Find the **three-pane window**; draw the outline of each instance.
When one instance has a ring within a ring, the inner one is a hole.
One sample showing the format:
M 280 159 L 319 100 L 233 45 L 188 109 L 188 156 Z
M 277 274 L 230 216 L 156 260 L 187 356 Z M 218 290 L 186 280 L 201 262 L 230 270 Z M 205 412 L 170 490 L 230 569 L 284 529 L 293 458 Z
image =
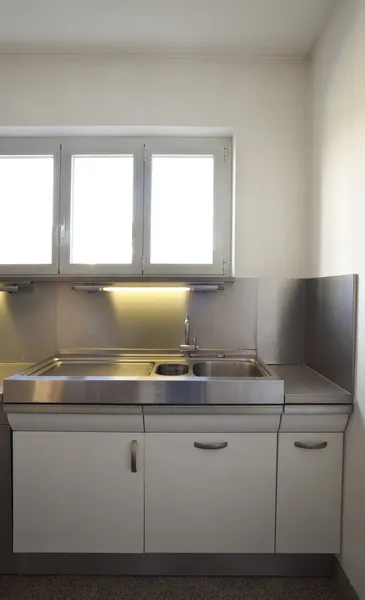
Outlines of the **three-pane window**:
M 124 274 L 171 275 L 231 275 L 232 166 L 230 141 L 222 138 L 111 138 L 15 139 L 0 140 L 0 218 L 3 226 L 0 238 L 0 274 L 35 274 L 42 273 L 115 276 Z

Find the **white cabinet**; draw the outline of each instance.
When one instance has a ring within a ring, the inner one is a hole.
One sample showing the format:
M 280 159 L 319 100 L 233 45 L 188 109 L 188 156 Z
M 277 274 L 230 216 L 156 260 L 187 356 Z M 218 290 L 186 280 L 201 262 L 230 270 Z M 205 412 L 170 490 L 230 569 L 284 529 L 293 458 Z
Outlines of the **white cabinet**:
M 146 434 L 145 525 L 145 552 L 180 553 L 274 553 L 276 470 L 277 434 L 273 433 L 261 434 L 216 434 L 208 433 Z
M 340 549 L 341 514 L 342 462 L 343 438 L 342 433 L 299 433 L 284 433 L 279 435 L 278 469 L 276 553 L 338 553 Z
M 340 549 L 342 468 L 343 433 L 280 433 L 277 455 L 277 433 L 259 433 L 144 433 L 108 431 L 110 423 L 104 423 L 106 431 L 19 431 L 13 424 L 13 480 L 14 552 L 29 553 L 257 553 L 338 553 Z M 17 424 L 25 427 L 24 419 Z M 67 419 L 65 426 L 72 426 Z
M 22 432 L 13 433 L 14 552 L 101 553 L 143 553 L 144 505 L 144 458 L 143 435 L 132 433 L 66 432 Z

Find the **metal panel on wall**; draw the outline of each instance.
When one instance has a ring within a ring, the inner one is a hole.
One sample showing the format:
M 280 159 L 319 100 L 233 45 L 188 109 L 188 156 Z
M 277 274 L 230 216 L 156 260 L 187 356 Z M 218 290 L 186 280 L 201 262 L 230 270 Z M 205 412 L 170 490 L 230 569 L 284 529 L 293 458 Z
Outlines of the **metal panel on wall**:
M 1 318 L 0 323 L 0 362 L 36 362 L 54 354 L 56 347 L 56 284 L 49 282 L 40 282 L 34 284 L 31 288 L 15 293 L 0 293 Z
M 356 334 L 356 306 L 358 277 L 354 275 L 343 275 L 338 276 L 310 279 L 306 281 L 306 324 L 305 347 L 305 361 L 307 365 L 349 392 L 354 393 L 355 350 Z
M 304 362 L 305 301 L 305 279 L 259 279 L 258 284 L 258 322 L 257 345 L 258 353 L 262 360 L 270 364 L 299 364 Z
M 187 307 L 187 297 L 190 292 L 172 293 L 160 293 L 152 290 L 144 293 L 136 292 L 103 292 L 92 294 L 72 290 L 72 283 L 58 283 L 57 288 L 57 348 L 144 348 L 149 349 L 153 348 L 178 349 L 184 340 L 184 323 Z
M 192 293 L 189 297 L 189 311 L 192 333 L 197 336 L 198 345 L 202 348 L 227 349 L 239 349 L 256 350 L 257 346 L 257 286 L 258 280 L 253 278 L 239 278 L 232 284 L 225 284 L 225 289 L 215 293 Z
M 70 283 L 57 283 L 57 336 L 58 348 L 87 347 L 160 348 L 179 350 L 180 344 L 184 343 L 184 321 L 187 313 L 191 321 L 191 335 L 196 335 L 198 344 L 202 348 L 243 349 L 256 349 L 257 287 L 257 279 L 239 279 L 233 284 L 226 284 L 225 290 L 214 292 L 199 292 L 163 293 L 151 290 L 147 292 L 113 293 L 101 293 L 91 294 L 73 291 Z

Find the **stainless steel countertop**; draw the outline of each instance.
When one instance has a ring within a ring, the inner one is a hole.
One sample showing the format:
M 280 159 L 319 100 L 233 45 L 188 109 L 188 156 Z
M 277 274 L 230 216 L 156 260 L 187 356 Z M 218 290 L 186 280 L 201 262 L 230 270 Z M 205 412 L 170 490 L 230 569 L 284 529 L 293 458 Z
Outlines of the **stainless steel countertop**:
M 352 404 L 353 396 L 349 393 L 305 365 L 269 365 L 273 373 L 284 382 L 285 405 L 312 404 Z M 0 403 L 2 399 L 3 379 L 23 371 L 35 363 L 0 363 Z M 160 378 L 164 380 L 164 390 L 159 390 L 157 403 L 161 402 L 161 393 L 165 395 L 165 387 L 168 381 L 168 388 L 174 390 L 175 402 L 183 404 L 182 397 L 187 393 L 190 397 L 191 387 L 181 386 L 182 381 L 180 377 L 180 386 L 174 377 L 175 383 L 172 379 Z M 48 403 L 54 405 L 57 401 L 54 395 L 55 387 L 52 388 L 52 396 Z M 5 418 L 0 407 L 0 423 L 6 422 Z M 195 380 L 194 389 L 196 384 L 201 387 L 202 380 Z M 193 405 L 192 398 L 188 398 L 186 404 Z M 83 395 L 82 403 L 87 402 L 87 394 Z M 260 395 L 266 394 L 262 388 Z M 135 397 L 133 403 L 139 403 Z
M 351 404 L 353 401 L 353 395 L 346 391 L 308 367 L 304 365 L 270 365 L 271 369 L 284 381 L 285 404 Z
M 0 363 L 0 424 L 7 424 L 7 418 L 2 409 L 2 405 L 3 385 L 4 379 L 10 376 L 20 372 L 29 367 L 34 363 L 8 363 Z
M 35 363 L 26 363 L 21 362 L 17 363 L 13 362 L 7 363 L 0 363 L 0 394 L 2 397 L 3 391 L 3 385 L 4 379 L 8 377 L 16 374 L 32 366 Z

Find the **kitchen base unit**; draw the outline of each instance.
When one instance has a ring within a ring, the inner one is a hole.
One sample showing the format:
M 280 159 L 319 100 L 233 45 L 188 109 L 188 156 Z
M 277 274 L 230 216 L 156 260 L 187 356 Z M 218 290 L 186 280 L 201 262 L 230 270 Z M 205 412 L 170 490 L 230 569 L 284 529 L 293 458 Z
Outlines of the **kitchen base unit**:
M 13 448 L 13 543 L 14 571 L 21 573 L 177 574 L 277 575 L 330 575 L 333 567 L 332 557 L 338 552 L 340 541 L 343 435 L 348 415 L 335 408 L 307 408 L 285 409 L 265 407 L 214 408 L 211 415 L 204 409 L 173 408 L 109 407 L 50 409 L 8 412 Z M 318 415 L 326 415 L 326 431 L 315 431 Z M 299 431 L 298 423 L 310 430 Z
M 284 553 L 339 553 L 341 541 L 342 464 L 343 446 L 343 433 L 280 433 L 278 451 L 277 521 L 276 551 Z
M 61 553 L 143 553 L 144 509 L 144 496 L 143 435 L 133 433 L 16 431 L 13 435 L 13 493 L 14 535 L 13 544 L 14 552 Z
M 187 433 L 171 434 L 146 434 L 145 530 L 145 551 L 164 553 L 274 553 L 275 529 L 276 459 L 277 434 L 273 433 L 207 434 Z

